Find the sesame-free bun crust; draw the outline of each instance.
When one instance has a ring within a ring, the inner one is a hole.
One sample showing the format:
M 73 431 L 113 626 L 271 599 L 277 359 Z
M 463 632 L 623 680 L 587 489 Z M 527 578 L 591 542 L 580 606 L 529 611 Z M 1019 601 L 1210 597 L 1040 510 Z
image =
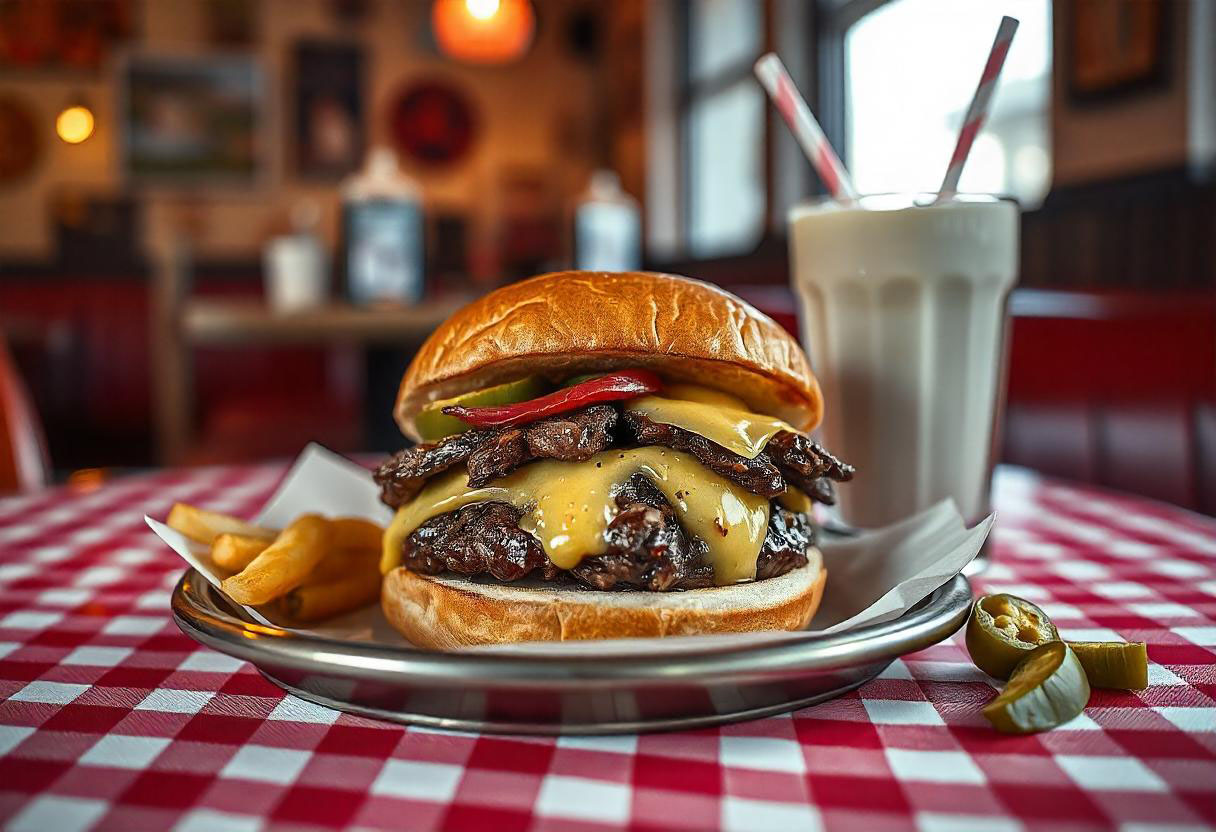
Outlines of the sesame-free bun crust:
M 396 420 L 407 437 L 419 440 L 413 417 L 429 402 L 530 375 L 542 375 L 555 382 L 583 372 L 634 367 L 650 368 L 671 380 L 722 389 L 744 399 L 753 410 L 781 418 L 801 431 L 810 431 L 822 418 L 822 396 L 804 351 L 781 326 L 739 298 L 716 287 L 686 277 L 644 272 L 617 273 L 569 271 L 544 275 L 503 287 L 460 309 L 427 339 L 404 375 L 395 409 Z
M 826 575 L 818 549 L 808 549 L 808 565 L 775 578 L 723 587 L 675 592 L 620 591 L 606 592 L 541 585 L 482 583 L 465 578 L 424 576 L 400 566 L 386 575 L 382 587 L 382 607 L 388 621 L 414 645 L 435 649 L 506 643 L 646 637 L 804 629 L 820 604 Z

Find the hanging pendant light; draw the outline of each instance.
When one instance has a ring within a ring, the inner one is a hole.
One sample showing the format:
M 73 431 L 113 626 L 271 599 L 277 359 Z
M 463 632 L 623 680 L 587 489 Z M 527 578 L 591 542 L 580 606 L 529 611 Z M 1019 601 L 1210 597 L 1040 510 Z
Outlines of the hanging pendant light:
M 501 64 L 517 59 L 528 51 L 535 29 L 535 16 L 529 0 L 435 0 L 432 10 L 432 25 L 436 40 L 442 52 L 453 59 L 478 64 Z
M 75 100 L 67 106 L 58 114 L 55 124 L 56 133 L 61 140 L 68 144 L 78 144 L 84 142 L 93 134 L 95 126 L 95 120 L 93 112 L 83 100 Z

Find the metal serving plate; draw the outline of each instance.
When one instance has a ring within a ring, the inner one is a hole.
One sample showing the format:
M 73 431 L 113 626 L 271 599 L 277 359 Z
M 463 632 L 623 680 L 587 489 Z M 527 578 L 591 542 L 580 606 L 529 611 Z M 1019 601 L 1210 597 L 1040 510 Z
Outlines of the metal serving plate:
M 939 642 L 954 633 L 965 621 L 972 595 L 966 578 L 957 576 L 897 620 L 813 639 L 746 646 L 699 646 L 678 654 L 551 657 L 436 651 L 328 638 L 251 623 L 193 569 L 180 579 L 172 596 L 172 609 L 180 629 L 204 645 L 253 663 L 269 680 L 297 696 L 339 710 L 382 719 L 448 729 L 540 734 L 604 734 L 691 728 L 751 719 L 792 710 L 834 698 L 872 679 L 898 657 Z

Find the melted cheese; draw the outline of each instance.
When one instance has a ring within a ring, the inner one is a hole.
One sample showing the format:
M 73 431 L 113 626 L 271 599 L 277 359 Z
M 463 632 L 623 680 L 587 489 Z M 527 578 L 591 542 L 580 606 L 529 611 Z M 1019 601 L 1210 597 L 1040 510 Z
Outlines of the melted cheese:
M 671 385 L 664 389 L 665 396 L 646 396 L 624 402 L 625 409 L 642 413 L 654 421 L 691 431 L 745 458 L 755 459 L 774 435 L 781 431 L 795 432 L 791 426 L 781 420 L 748 411 L 742 401 L 730 395 L 690 385 Z
M 777 502 L 787 509 L 810 516 L 814 513 L 812 500 L 804 491 L 792 486 L 787 486 L 786 490 L 776 497 Z
M 582 462 L 542 461 L 531 463 L 482 488 L 469 488 L 463 466 L 431 481 L 413 501 L 400 509 L 385 534 L 381 569 L 386 573 L 399 564 L 402 544 L 407 536 L 431 518 L 475 502 L 503 501 L 525 510 L 520 526 L 535 534 L 551 561 L 563 570 L 575 567 L 583 556 L 601 554 L 607 549 L 603 533 L 618 510 L 610 492 L 635 473 L 642 473 L 666 496 L 686 532 L 704 539 L 718 586 L 754 579 L 757 557 L 767 532 L 769 502 L 705 468 L 692 457 L 659 446 L 604 452 Z
M 702 403 L 737 410 L 747 410 L 747 406 L 742 399 L 722 391 L 691 384 L 666 384 L 663 389 L 664 398 Z

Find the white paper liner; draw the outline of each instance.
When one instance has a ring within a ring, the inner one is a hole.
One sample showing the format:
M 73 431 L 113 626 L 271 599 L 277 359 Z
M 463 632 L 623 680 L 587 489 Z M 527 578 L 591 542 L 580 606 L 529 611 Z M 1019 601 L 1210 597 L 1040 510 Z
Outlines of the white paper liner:
M 975 557 L 992 527 L 993 514 L 968 531 L 953 502 L 946 500 L 917 515 L 881 529 L 864 531 L 852 538 L 827 537 L 819 542 L 828 576 L 821 606 L 807 631 L 671 637 L 660 639 L 626 639 L 506 645 L 464 649 L 534 655 L 608 654 L 635 653 L 642 646 L 648 653 L 685 651 L 700 648 L 809 638 L 897 618 L 956 575 Z M 282 483 L 251 522 L 274 528 L 286 527 L 298 514 L 315 513 L 330 517 L 359 516 L 386 526 L 393 513 L 379 501 L 379 491 L 366 469 L 318 445 L 310 444 L 294 463 Z M 346 640 L 402 645 L 408 643 L 388 625 L 376 605 L 301 631 Z M 211 564 L 207 546 L 189 539 L 147 515 L 145 521 L 159 537 L 218 589 L 222 579 Z M 252 619 L 264 624 L 281 627 L 255 608 L 243 607 Z

